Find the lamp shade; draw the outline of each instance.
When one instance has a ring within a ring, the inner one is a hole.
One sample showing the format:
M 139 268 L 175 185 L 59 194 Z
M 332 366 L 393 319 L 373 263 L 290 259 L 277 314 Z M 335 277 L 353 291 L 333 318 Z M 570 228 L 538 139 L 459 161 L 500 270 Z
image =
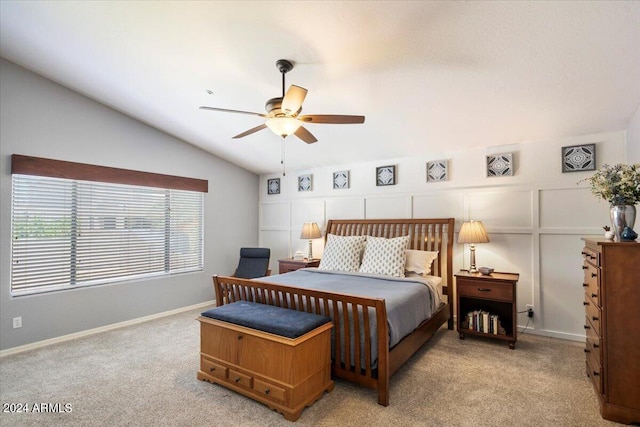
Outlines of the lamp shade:
M 293 133 L 302 125 L 302 122 L 295 118 L 286 116 L 280 117 L 274 117 L 267 120 L 266 123 L 267 127 L 271 130 L 276 134 L 284 138 Z
M 459 232 L 458 239 L 458 243 L 487 243 L 490 241 L 487 234 L 485 229 L 481 221 L 470 220 L 463 223 Z
M 313 222 L 304 223 L 302 231 L 299 239 L 314 239 L 322 237 L 322 235 L 317 223 Z

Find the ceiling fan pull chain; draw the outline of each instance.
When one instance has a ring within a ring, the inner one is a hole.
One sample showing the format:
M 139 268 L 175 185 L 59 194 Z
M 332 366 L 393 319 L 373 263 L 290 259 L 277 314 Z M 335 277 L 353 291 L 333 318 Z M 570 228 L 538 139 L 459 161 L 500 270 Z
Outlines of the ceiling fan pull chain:
M 285 164 L 285 138 L 282 138 L 281 153 L 281 157 L 282 171 L 282 175 L 285 176 L 286 176 Z

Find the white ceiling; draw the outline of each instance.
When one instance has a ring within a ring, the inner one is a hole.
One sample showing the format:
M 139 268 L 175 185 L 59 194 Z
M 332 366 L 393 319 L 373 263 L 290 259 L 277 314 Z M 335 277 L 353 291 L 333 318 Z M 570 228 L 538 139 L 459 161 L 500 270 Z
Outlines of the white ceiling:
M 291 136 L 286 141 L 287 170 L 301 170 L 321 166 L 419 156 L 427 160 L 459 150 L 625 129 L 640 100 L 640 1 L 539 2 L 271 1 L 196 2 L 186 1 L 0 1 L 0 53 L 5 58 L 258 174 L 280 171 L 280 139 L 267 129 L 236 141 L 231 137 L 263 122 L 260 117 L 198 110 L 200 105 L 263 112 L 266 99 L 281 95 L 281 78 L 274 61 L 283 57 L 297 64 L 287 76 L 287 86 L 292 83 L 309 89 L 302 113 L 366 115 L 364 125 L 306 125 L 319 141 L 310 146 Z

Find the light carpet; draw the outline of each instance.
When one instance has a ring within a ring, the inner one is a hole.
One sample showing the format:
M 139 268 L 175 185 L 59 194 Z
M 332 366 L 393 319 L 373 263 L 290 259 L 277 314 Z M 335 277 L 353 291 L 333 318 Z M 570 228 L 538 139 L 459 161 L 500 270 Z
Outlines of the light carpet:
M 2 426 L 276 426 L 284 425 L 315 426 L 599 426 L 617 425 L 600 417 L 596 395 L 585 373 L 583 344 L 526 334 L 520 335 L 514 351 L 504 342 L 475 338 L 459 339 L 457 333 L 443 328 L 390 379 L 390 406 L 378 406 L 376 391 L 337 379 L 334 390 L 306 409 L 295 424 L 263 405 L 220 386 L 196 380 L 199 363 L 199 323 L 195 320 L 201 309 L 183 313 L 9 356 L 0 359 L 0 395 L 3 408 L 0 418 Z M 71 408 L 69 412 L 9 413 L 3 411 L 9 403 L 33 405 L 43 403 L 48 407 Z

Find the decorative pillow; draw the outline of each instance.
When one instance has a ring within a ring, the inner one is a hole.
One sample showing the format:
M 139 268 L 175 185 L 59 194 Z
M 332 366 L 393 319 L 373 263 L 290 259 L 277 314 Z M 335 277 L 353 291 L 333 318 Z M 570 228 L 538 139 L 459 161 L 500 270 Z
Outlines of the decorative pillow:
M 432 263 L 438 257 L 438 251 L 424 251 L 407 249 L 406 254 L 405 276 L 408 276 L 407 272 L 412 272 L 422 276 L 431 274 Z
M 404 273 L 406 261 L 406 250 L 411 236 L 404 236 L 390 239 L 368 236 L 367 239 L 362 264 L 359 271 L 362 273 L 368 273 L 385 275 L 399 277 L 404 277 Z
M 328 233 L 327 242 L 318 268 L 322 270 L 333 270 L 340 271 L 357 272 L 360 266 L 361 259 L 367 236 L 339 236 Z

